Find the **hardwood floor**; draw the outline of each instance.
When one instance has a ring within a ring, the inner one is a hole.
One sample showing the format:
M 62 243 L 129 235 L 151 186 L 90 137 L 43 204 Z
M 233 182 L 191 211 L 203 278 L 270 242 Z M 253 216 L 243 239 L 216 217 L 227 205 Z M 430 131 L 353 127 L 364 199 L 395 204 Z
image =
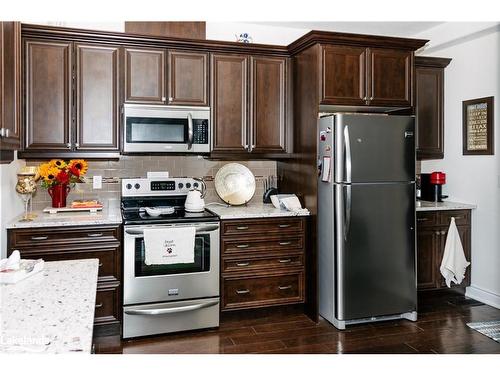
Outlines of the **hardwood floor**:
M 500 320 L 500 310 L 465 297 L 453 291 L 440 291 L 436 292 L 420 292 L 419 297 L 419 318 L 417 323 L 403 320 L 359 325 L 340 332 L 322 318 L 317 325 L 307 318 L 298 307 L 277 308 L 226 313 L 222 315 L 220 329 L 215 329 L 120 341 L 117 336 L 101 337 L 94 340 L 96 353 L 121 353 L 125 354 L 168 353 L 172 354 L 181 353 L 201 354 L 205 353 L 242 354 L 250 353 L 275 354 L 344 353 L 384 353 L 388 354 L 431 353 L 500 353 L 500 344 L 466 326 L 467 321 Z

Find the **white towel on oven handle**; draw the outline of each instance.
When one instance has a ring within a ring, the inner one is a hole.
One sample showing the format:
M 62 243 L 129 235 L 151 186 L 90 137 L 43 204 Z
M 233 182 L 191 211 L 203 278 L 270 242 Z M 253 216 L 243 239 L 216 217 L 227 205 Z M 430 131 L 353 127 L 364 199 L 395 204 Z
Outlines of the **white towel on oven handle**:
M 145 265 L 163 265 L 183 263 L 194 263 L 194 258 L 195 236 L 196 231 L 195 227 L 171 227 L 167 228 L 158 228 L 144 229 Z
M 451 287 L 451 282 L 459 284 L 463 281 L 466 269 L 470 264 L 466 259 L 454 217 L 452 217 L 446 240 L 445 247 L 441 264 L 440 271 L 445 280 L 448 287 Z

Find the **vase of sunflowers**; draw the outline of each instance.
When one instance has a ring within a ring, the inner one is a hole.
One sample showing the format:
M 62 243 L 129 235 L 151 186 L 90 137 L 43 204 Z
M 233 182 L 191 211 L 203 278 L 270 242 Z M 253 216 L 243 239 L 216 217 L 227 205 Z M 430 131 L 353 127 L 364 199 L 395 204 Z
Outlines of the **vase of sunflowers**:
M 42 164 L 39 167 L 39 174 L 42 178 L 42 187 L 47 188 L 47 190 L 52 199 L 52 207 L 57 208 L 66 207 L 66 199 L 71 189 L 70 185 L 80 182 L 83 182 L 82 178 L 86 173 L 88 169 L 88 165 L 85 160 L 79 159 L 71 160 L 67 162 L 60 159 L 56 159 Z

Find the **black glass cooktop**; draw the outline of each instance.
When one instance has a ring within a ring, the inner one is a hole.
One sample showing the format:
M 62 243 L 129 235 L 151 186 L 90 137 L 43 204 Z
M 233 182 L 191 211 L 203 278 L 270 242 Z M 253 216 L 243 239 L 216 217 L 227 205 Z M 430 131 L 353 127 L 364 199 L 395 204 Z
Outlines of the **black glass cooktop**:
M 125 225 L 132 224 L 156 224 L 176 222 L 198 222 L 217 221 L 219 220 L 218 216 L 207 210 L 200 212 L 186 212 L 183 206 L 184 201 L 170 200 L 165 200 L 145 198 L 122 199 L 122 215 Z M 174 207 L 175 211 L 171 214 L 162 215 L 154 217 L 147 214 L 143 209 L 145 207 L 167 207 L 165 206 Z

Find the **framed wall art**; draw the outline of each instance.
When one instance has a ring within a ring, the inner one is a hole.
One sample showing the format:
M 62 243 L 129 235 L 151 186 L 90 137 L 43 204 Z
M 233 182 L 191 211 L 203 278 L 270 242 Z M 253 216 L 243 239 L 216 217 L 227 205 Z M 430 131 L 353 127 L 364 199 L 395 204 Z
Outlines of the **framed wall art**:
M 463 101 L 463 155 L 494 155 L 494 97 L 486 97 L 472 100 Z

